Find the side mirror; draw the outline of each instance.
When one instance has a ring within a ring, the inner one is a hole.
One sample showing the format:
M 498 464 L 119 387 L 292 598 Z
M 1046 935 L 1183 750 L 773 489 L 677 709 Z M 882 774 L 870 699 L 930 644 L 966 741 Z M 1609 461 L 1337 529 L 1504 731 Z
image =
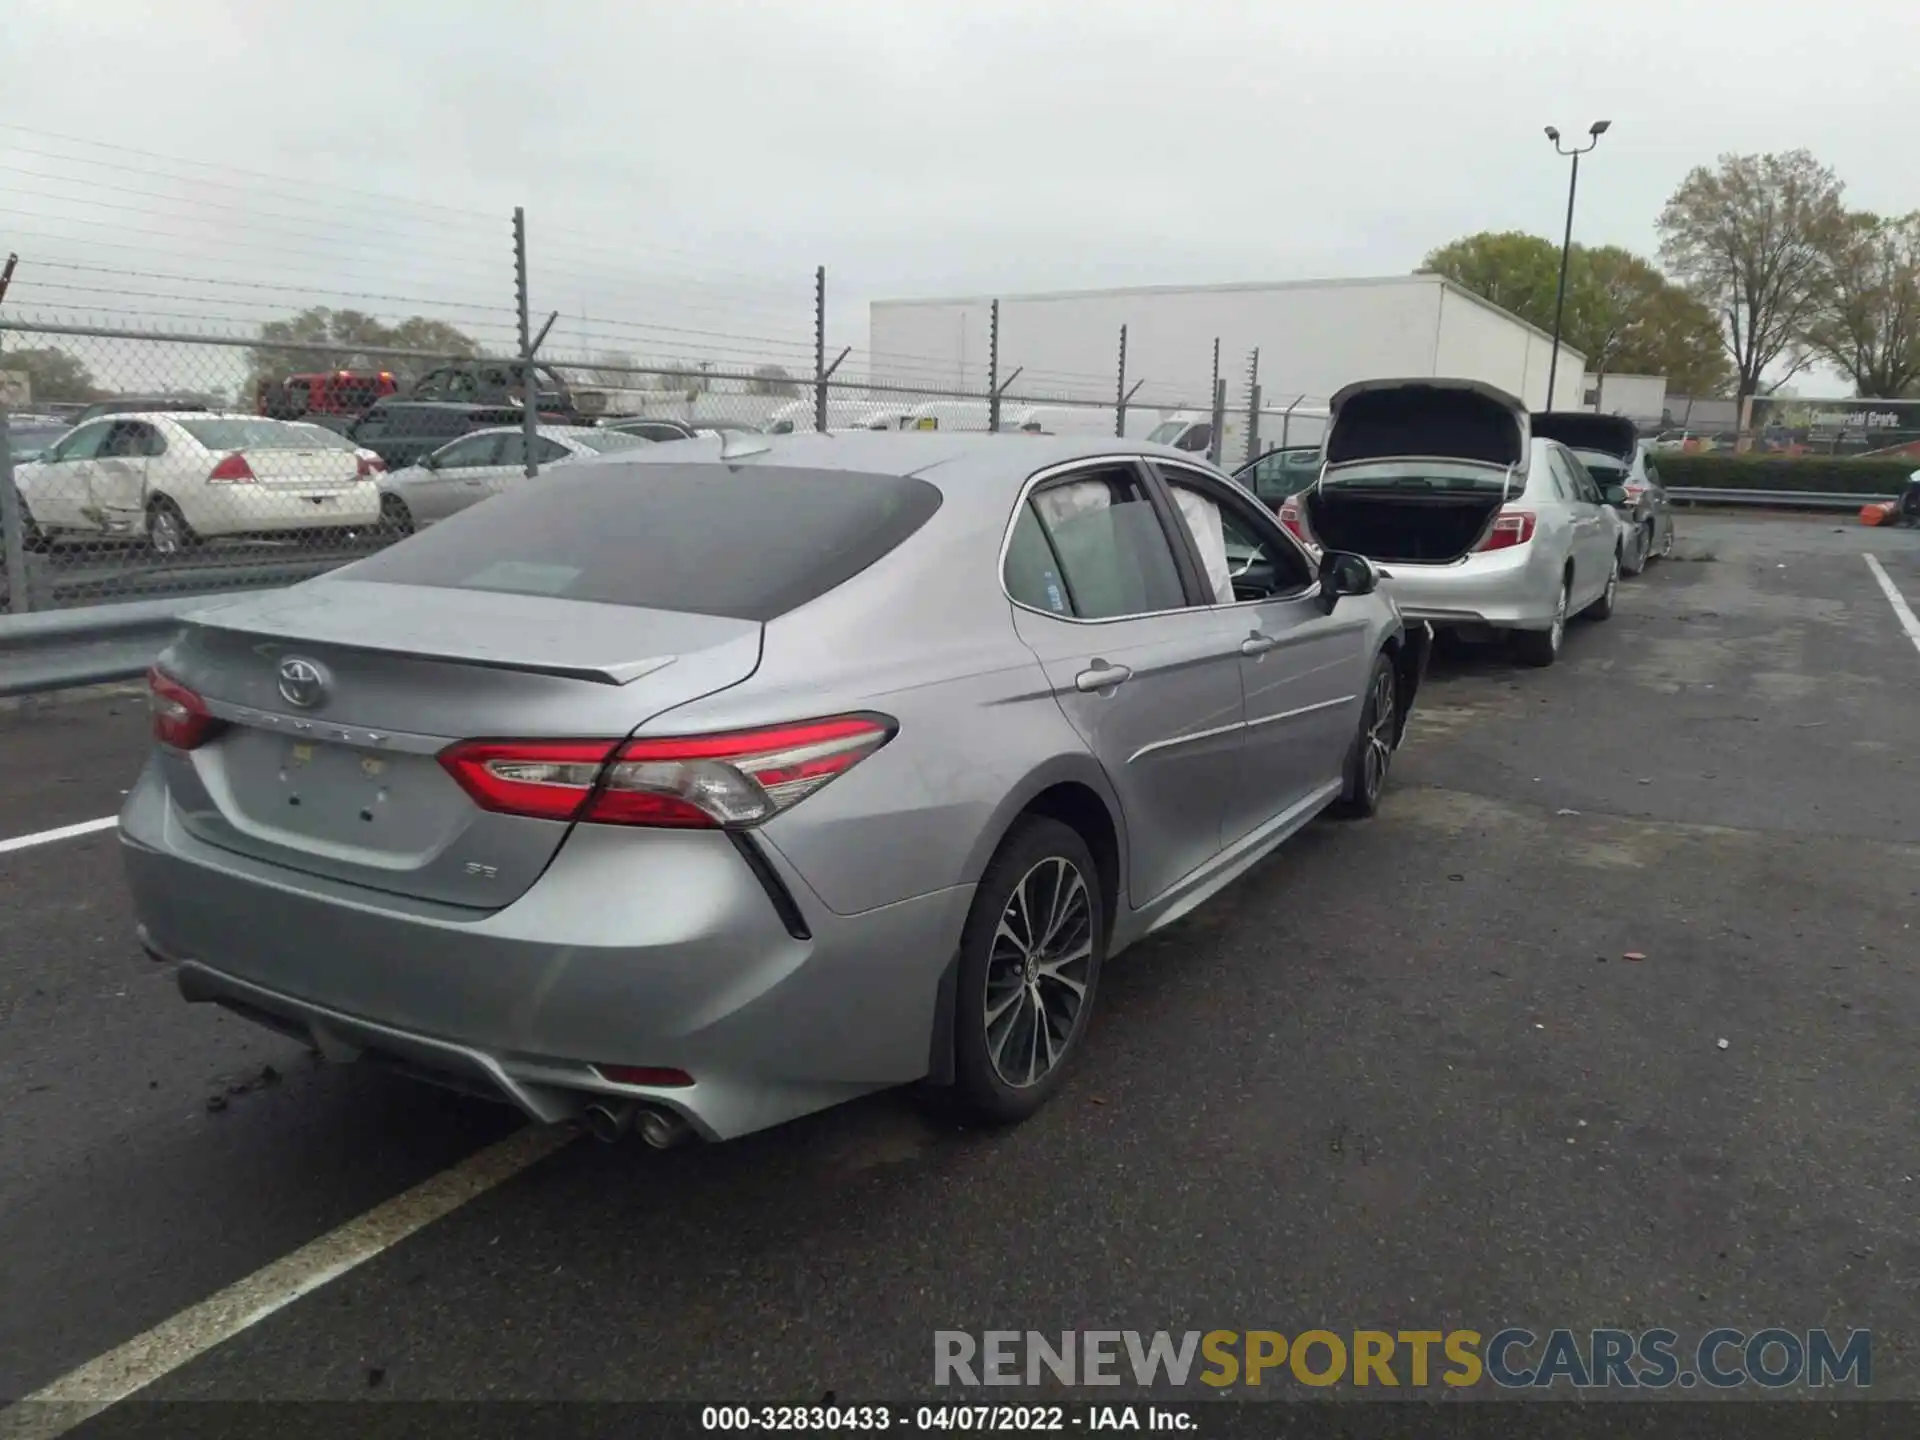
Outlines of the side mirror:
M 1323 553 L 1319 567 L 1320 605 L 1325 613 L 1331 613 L 1342 596 L 1359 596 L 1373 593 L 1378 589 L 1379 573 L 1370 560 L 1363 556 L 1348 552 L 1328 551 Z
M 1603 495 L 1607 504 L 1611 506 L 1626 506 L 1630 501 L 1625 487 L 1621 485 L 1608 485 L 1603 491 Z

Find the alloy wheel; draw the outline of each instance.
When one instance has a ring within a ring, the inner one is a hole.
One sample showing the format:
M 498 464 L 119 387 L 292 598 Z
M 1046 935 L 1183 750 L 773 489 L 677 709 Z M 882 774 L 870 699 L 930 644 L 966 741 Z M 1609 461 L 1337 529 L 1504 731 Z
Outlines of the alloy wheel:
M 1392 671 L 1383 668 L 1376 676 L 1371 707 L 1371 719 L 1366 732 L 1365 747 L 1362 757 L 1362 781 L 1369 806 L 1379 798 L 1390 765 L 1394 742 L 1394 731 L 1397 714 Z
M 1570 584 L 1564 581 L 1557 598 L 1550 634 L 1551 648 L 1556 655 L 1561 648 L 1563 642 L 1570 599 Z
M 1604 597 L 1604 603 L 1607 610 L 1611 611 L 1616 598 L 1621 572 L 1620 560 L 1617 554 L 1612 563 Z
M 178 522 L 170 509 L 163 505 L 153 511 L 149 528 L 150 545 L 156 554 L 168 556 L 175 555 L 182 549 L 182 538 Z
M 1000 1080 L 1014 1089 L 1030 1088 L 1054 1070 L 1066 1054 L 1086 999 L 1095 932 L 1088 885 L 1078 868 L 1064 857 L 1050 856 L 1031 867 L 1013 889 L 996 928 L 986 967 L 984 1016 L 987 1055 Z

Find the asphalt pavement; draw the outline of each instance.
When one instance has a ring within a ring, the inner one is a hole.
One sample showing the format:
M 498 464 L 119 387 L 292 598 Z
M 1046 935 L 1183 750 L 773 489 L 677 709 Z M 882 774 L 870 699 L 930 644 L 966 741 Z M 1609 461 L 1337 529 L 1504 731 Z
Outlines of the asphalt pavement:
M 1574 623 L 1561 664 L 1535 672 L 1474 649 L 1437 659 L 1379 817 L 1317 824 L 1229 891 L 1110 967 L 1087 1051 L 1058 1100 L 1018 1130 L 961 1134 L 888 1094 L 721 1147 L 572 1144 L 173 1370 L 142 1394 L 147 1399 L 568 1398 L 816 1401 L 924 1392 L 935 1330 L 1628 1328 L 1871 1328 L 1874 1395 L 1920 1398 L 1920 1119 L 1920 945 L 1920 657 L 1862 552 L 1920 607 L 1920 534 L 1885 535 L 1819 518 L 1682 516 L 1679 554 L 1624 585 L 1612 621 Z M 508 1111 L 306 1058 L 296 1045 L 176 997 L 170 976 L 136 947 L 110 831 L 0 853 L 0 1398 L 28 1394 L 516 1130 Z M 145 748 L 138 700 L 122 693 L 14 704 L 0 713 L 0 840 L 112 813 Z

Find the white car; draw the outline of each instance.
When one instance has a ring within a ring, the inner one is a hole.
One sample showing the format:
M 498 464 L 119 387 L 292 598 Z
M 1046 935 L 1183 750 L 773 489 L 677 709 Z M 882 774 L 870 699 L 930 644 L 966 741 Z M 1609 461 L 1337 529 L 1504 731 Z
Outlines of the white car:
M 176 555 L 202 538 L 370 528 L 381 518 L 374 463 L 351 446 L 321 444 L 307 427 L 247 414 L 153 412 L 112 415 L 78 425 L 14 475 L 25 508 L 29 540 L 39 546 L 70 537 L 146 539 L 157 554 Z
M 381 517 L 386 527 L 402 533 L 425 527 L 507 489 L 525 478 L 526 440 L 521 426 L 475 430 L 437 449 L 415 464 L 387 474 L 379 480 Z M 543 467 L 654 444 L 643 436 L 600 427 L 539 426 L 534 437 L 534 461 Z

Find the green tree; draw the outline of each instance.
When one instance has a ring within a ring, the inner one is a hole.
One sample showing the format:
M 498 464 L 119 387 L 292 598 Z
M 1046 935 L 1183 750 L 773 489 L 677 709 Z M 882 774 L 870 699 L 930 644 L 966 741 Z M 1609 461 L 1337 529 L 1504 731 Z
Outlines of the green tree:
M 83 402 L 98 399 L 103 394 L 87 366 L 67 351 L 51 347 L 0 351 L 0 371 L 24 372 L 28 376 L 32 402 Z
M 1804 340 L 1818 313 L 1830 258 L 1844 228 L 1841 181 L 1806 150 L 1778 154 L 1721 156 L 1715 167 L 1695 167 L 1672 193 L 1657 222 L 1663 263 L 1718 318 L 1740 399 L 1761 391 L 1769 371 L 1782 384 L 1814 359 Z
M 1592 372 L 1664 375 L 1677 393 L 1718 394 L 1729 378 L 1713 313 L 1660 273 L 1651 262 L 1618 246 L 1586 247 L 1575 245 L 1569 255 L 1562 342 L 1585 355 Z M 1549 333 L 1553 330 L 1561 251 L 1551 240 L 1519 232 L 1485 232 L 1458 239 L 1428 254 L 1420 269 L 1440 274 Z
M 776 364 L 766 364 L 756 368 L 746 384 L 746 393 L 761 396 L 791 397 L 798 394 L 799 390 L 790 373 L 783 367 Z
M 1900 398 L 1920 381 L 1920 211 L 1893 219 L 1859 211 L 1843 217 L 1828 255 L 1825 274 L 1805 336 L 1809 347 L 1851 380 L 1861 397 Z
M 484 352 L 476 342 L 452 325 L 415 315 L 391 326 L 363 312 L 312 307 L 289 318 L 262 323 L 258 338 L 264 345 L 249 351 L 250 387 L 262 380 L 277 380 L 288 375 L 343 369 L 392 371 L 405 384 L 449 358 L 480 356 Z M 405 349 L 429 352 L 433 358 L 404 359 L 369 353 L 383 349 Z

